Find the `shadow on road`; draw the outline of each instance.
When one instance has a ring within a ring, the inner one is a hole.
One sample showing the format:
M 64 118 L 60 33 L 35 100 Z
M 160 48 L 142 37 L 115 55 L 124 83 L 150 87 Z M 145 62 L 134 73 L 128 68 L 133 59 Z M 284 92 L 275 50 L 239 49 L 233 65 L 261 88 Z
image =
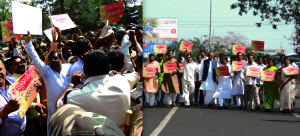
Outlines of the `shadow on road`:
M 294 123 L 299 123 L 300 121 L 296 121 L 286 120 L 262 120 L 260 121 L 264 121 L 277 122 L 281 122 Z

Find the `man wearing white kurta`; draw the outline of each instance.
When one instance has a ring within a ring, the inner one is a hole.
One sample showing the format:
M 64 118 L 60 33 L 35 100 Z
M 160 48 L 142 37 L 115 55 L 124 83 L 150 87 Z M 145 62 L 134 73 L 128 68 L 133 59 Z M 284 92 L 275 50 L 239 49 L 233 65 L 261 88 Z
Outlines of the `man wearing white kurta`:
M 231 99 L 232 83 L 232 78 L 230 77 L 234 76 L 232 72 L 232 68 L 230 64 L 227 63 L 227 57 L 223 57 L 222 60 L 220 60 L 221 65 L 219 66 L 227 66 L 229 71 L 229 76 L 225 76 L 217 77 L 218 85 L 216 89 L 216 91 L 213 96 L 213 98 L 218 98 L 219 100 L 219 107 L 220 109 L 223 108 L 223 101 L 225 104 L 225 108 L 228 108 L 229 103 L 229 99 Z
M 194 80 L 194 75 L 196 74 L 198 77 L 198 69 L 196 64 L 192 61 L 191 54 L 187 54 L 186 57 L 187 60 L 185 60 L 183 56 L 186 52 L 187 51 L 185 51 L 181 53 L 180 58 L 184 66 L 184 69 L 182 81 L 182 88 L 184 97 L 184 101 L 185 105 L 186 108 L 190 106 L 190 98 L 191 100 L 194 96 L 194 91 L 195 87 Z
M 247 108 L 247 106 L 250 93 L 252 98 L 252 99 L 250 103 L 251 107 L 251 110 L 254 111 L 258 110 L 258 106 L 255 110 L 254 103 L 255 101 L 256 105 L 256 106 L 260 105 L 260 102 L 258 94 L 258 90 L 256 84 L 256 78 L 254 77 L 246 76 L 247 68 L 248 67 L 258 67 L 258 65 L 252 61 L 254 61 L 253 55 L 249 55 L 248 62 L 243 67 L 241 71 L 241 77 L 243 81 L 245 84 L 244 88 L 245 92 L 244 97 L 244 103 L 245 105 L 244 110 L 248 109 Z
M 213 98 L 214 93 L 216 89 L 216 73 L 215 69 L 217 66 L 217 61 L 213 60 L 213 54 L 211 51 L 209 54 L 209 58 L 208 60 L 204 60 L 201 65 L 200 69 L 198 73 L 200 73 L 199 75 L 201 84 L 202 82 L 200 89 L 205 90 L 206 94 L 204 99 L 204 103 L 206 106 L 207 104 L 210 109 Z
M 232 86 L 233 84 L 232 89 L 232 95 L 234 95 L 237 103 L 238 108 L 236 109 L 239 110 L 240 110 L 242 106 L 242 100 L 244 93 L 244 82 L 242 82 L 241 73 L 240 75 L 241 71 L 234 71 L 234 76 Z M 242 54 L 243 53 L 239 52 L 237 54 L 237 61 L 242 61 Z

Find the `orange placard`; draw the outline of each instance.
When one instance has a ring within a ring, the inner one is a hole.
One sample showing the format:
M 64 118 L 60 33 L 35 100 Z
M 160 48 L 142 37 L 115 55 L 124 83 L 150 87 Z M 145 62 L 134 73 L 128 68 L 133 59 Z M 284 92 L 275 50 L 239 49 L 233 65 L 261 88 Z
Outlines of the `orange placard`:
M 156 68 L 148 67 L 144 67 L 143 70 L 143 77 L 154 77 L 157 71 L 156 72 Z
M 183 63 L 179 63 L 180 70 L 179 73 L 183 73 L 184 71 L 184 67 Z
M 264 49 L 264 41 L 260 41 L 252 40 L 251 43 L 251 47 L 252 47 L 254 51 L 263 51 Z
M 14 36 L 15 36 L 18 41 L 22 39 L 23 35 L 22 33 L 22 35 L 18 34 L 14 35 L 13 32 L 13 22 L 1 21 L 1 26 L 2 32 L 3 42 L 9 42 L 11 41 L 11 37 Z
M 164 63 L 163 65 L 164 73 L 173 73 L 177 72 L 177 64 L 175 63 Z
M 155 54 L 165 54 L 163 53 L 167 52 L 167 44 L 162 44 L 158 45 L 154 45 L 154 50 Z
M 246 74 L 246 76 L 254 77 L 258 77 L 260 74 L 261 69 L 256 67 L 247 67 Z
M 216 67 L 216 73 L 217 77 L 226 76 L 230 75 L 229 74 L 229 71 L 228 66 L 222 66 L 220 67 Z
M 232 53 L 233 55 L 237 55 L 238 52 L 242 52 L 240 53 L 245 54 L 246 47 L 245 46 L 233 45 Z
M 191 43 L 186 42 L 182 41 L 180 45 L 179 51 L 186 51 L 187 48 L 188 52 L 190 52 L 192 50 L 193 46 L 193 44 Z
M 19 109 L 18 111 L 21 119 L 22 119 L 32 102 L 35 98 L 37 94 L 37 91 L 34 86 L 36 77 L 34 68 L 36 67 L 32 66 L 9 88 L 10 94 L 11 92 L 11 97 L 21 97 L 22 104 Z
M 262 75 L 261 81 L 267 81 L 271 82 L 275 81 L 275 72 L 273 71 L 264 71 L 263 70 Z
M 284 68 L 283 70 L 286 76 L 287 75 L 295 75 L 299 74 L 299 68 L 297 67 L 290 67 L 288 68 Z
M 245 66 L 246 62 L 247 61 L 233 61 L 232 64 L 233 71 L 241 71 L 244 64 Z
M 101 21 L 105 23 L 108 19 L 109 20 L 109 24 L 116 23 L 114 22 L 119 22 L 121 19 L 123 15 L 123 1 L 118 1 L 120 2 L 111 3 L 113 4 L 104 5 L 100 7 L 101 19 Z

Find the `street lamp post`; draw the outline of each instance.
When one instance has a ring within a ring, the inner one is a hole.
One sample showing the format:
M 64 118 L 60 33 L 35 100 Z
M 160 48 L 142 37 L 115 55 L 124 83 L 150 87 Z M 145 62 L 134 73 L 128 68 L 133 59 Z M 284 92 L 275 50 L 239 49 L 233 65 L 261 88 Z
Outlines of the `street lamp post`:
M 212 11 L 212 0 L 210 0 L 210 22 L 209 35 L 209 47 L 211 52 L 211 38 L 212 40 L 211 33 L 211 25 Z

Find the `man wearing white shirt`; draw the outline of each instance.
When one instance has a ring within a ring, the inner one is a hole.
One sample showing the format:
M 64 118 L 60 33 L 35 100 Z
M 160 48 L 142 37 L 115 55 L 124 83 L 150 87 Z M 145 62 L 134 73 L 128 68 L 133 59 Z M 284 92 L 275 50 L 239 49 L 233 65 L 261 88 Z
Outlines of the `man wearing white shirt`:
M 28 54 L 31 58 L 34 65 L 38 71 L 42 76 L 45 82 L 47 90 L 48 111 L 47 118 L 47 127 L 50 120 L 50 118 L 52 114 L 55 110 L 56 109 L 55 107 L 56 101 L 58 97 L 61 93 L 70 83 L 70 71 L 71 65 L 69 64 L 61 64 L 61 62 L 58 56 L 58 53 L 55 51 L 50 52 L 48 57 L 49 61 L 49 65 L 45 65 L 45 64 L 39 57 L 34 48 L 34 47 L 31 42 L 31 35 L 29 31 L 28 30 L 28 35 L 24 35 L 24 37 L 26 45 L 26 50 Z M 56 39 L 53 39 L 53 42 L 56 42 Z
M 263 83 L 265 82 L 261 81 L 261 78 L 256 78 L 256 84 L 258 91 L 259 89 L 258 93 L 259 93 L 260 104 L 263 104 L 264 94 Z M 261 74 L 262 72 L 265 67 L 267 67 L 267 66 L 263 64 L 263 58 L 261 56 L 257 56 L 257 60 L 258 66 L 261 70 Z M 259 104 L 258 106 L 260 106 Z
M 190 99 L 192 99 L 194 95 L 195 84 L 194 83 L 194 77 L 195 73 L 197 78 L 198 76 L 198 70 L 197 66 L 192 60 L 191 54 L 187 54 L 186 57 L 186 61 L 183 56 L 188 51 L 186 50 L 180 54 L 180 60 L 182 61 L 184 68 L 183 76 L 182 81 L 182 87 L 184 98 L 185 106 L 186 108 L 190 106 Z
M 105 52 L 100 50 L 94 50 L 87 54 L 85 58 L 84 67 L 84 71 L 87 78 L 82 88 L 73 88 L 80 83 L 82 73 L 79 71 L 75 72 L 71 80 L 71 84 L 65 88 L 57 100 L 58 107 L 64 104 L 73 104 L 78 106 L 87 111 L 96 113 L 100 115 L 105 116 L 112 120 L 121 130 L 124 130 L 126 115 L 126 110 L 128 110 L 130 106 L 130 87 L 129 83 L 125 77 L 120 75 L 115 76 L 111 77 L 109 75 L 110 68 L 109 59 Z
M 245 83 L 244 88 L 245 92 L 244 93 L 244 110 L 248 109 L 247 108 L 247 105 L 250 93 L 252 99 L 250 104 L 251 106 L 251 110 L 254 111 L 255 111 L 259 108 L 255 109 L 254 104 L 254 102 L 256 102 L 256 106 L 260 105 L 259 97 L 258 94 L 258 90 L 256 84 L 256 79 L 257 78 L 253 77 L 246 76 L 247 68 L 248 67 L 258 67 L 258 66 L 254 61 L 253 55 L 252 54 L 248 56 L 248 63 L 245 64 L 242 69 L 240 74 L 241 74 L 242 81 Z
M 198 79 L 196 74 L 196 72 L 194 77 L 195 79 L 195 97 L 194 95 L 195 99 L 195 105 L 196 107 L 199 103 L 201 107 L 204 103 L 204 99 L 203 90 L 200 90 L 201 83 L 200 85 L 199 80 L 199 72 L 198 75 Z M 201 65 L 202 60 L 202 56 L 200 55 L 201 54 L 197 55 L 197 62 L 194 63 L 197 65 L 197 69 L 199 70 Z M 200 96 L 198 96 L 199 94 L 199 90 L 200 92 Z
M 80 71 L 82 73 L 84 73 L 83 68 L 84 59 L 86 55 L 87 54 L 91 51 L 93 50 L 93 46 L 92 45 L 88 39 L 81 39 L 77 41 L 73 48 L 74 50 L 74 52 L 78 59 L 74 64 L 71 69 L 70 71 L 70 75 L 73 75 L 75 72 Z M 86 78 L 85 74 L 83 74 L 83 81 L 77 86 L 76 87 L 76 88 L 80 88 L 82 87 L 84 83 Z
M 208 57 L 206 55 L 206 51 L 205 50 L 201 50 L 200 52 L 202 59 L 202 61 L 208 59 Z
M 209 106 L 207 107 L 210 108 L 211 108 L 213 100 L 213 96 L 216 89 L 216 73 L 217 61 L 213 60 L 213 54 L 211 51 L 209 54 L 209 59 L 205 60 L 201 63 L 201 65 L 200 69 L 198 73 L 200 73 L 199 76 L 199 81 L 201 84 L 201 85 L 200 89 L 205 90 L 205 93 L 204 104 Z

